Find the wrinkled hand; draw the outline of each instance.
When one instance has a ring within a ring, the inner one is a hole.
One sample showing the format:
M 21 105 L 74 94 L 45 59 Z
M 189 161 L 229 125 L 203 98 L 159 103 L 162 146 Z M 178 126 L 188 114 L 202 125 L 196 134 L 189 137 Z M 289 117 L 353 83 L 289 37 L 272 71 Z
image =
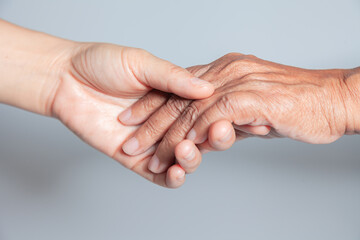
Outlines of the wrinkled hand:
M 202 98 L 211 95 L 214 88 L 207 82 L 199 80 L 187 71 L 168 62 L 155 57 L 143 50 L 118 46 L 109 44 L 98 44 L 81 44 L 73 49 L 69 60 L 64 66 L 62 77 L 58 85 L 52 105 L 52 113 L 77 135 L 92 146 L 118 161 L 123 165 L 153 182 L 166 187 L 178 187 L 184 183 L 184 171 L 180 166 L 174 165 L 166 172 L 162 174 L 154 174 L 148 170 L 147 165 L 149 160 L 155 151 L 155 147 L 148 149 L 138 156 L 129 156 L 122 151 L 122 143 L 135 133 L 137 127 L 125 126 L 118 121 L 118 115 L 134 102 L 154 88 L 164 91 L 174 93 L 187 98 Z M 159 91 L 164 98 L 159 104 L 164 103 L 166 99 L 165 94 Z
M 129 151 L 126 142 L 123 147 L 124 151 L 132 155 L 141 153 L 162 139 L 149 165 L 150 170 L 157 173 L 161 173 L 174 163 L 176 157 L 177 162 L 189 173 L 195 171 L 201 160 L 199 149 L 214 150 L 223 150 L 229 148 L 235 140 L 251 136 L 274 137 L 287 137 L 297 140 L 310 143 L 330 143 L 341 137 L 344 133 L 354 131 L 353 124 L 354 115 L 347 109 L 353 105 L 349 87 L 344 77 L 351 75 L 351 70 L 307 70 L 273 63 L 251 56 L 233 53 L 227 55 L 208 65 L 192 67 L 189 70 L 204 79 L 213 83 L 216 88 L 215 93 L 207 99 L 192 101 L 172 96 L 160 109 L 157 103 L 164 97 L 152 92 L 140 100 L 131 107 L 132 118 L 122 121 L 127 124 L 138 124 L 147 120 L 137 131 L 133 137 L 139 142 L 136 151 Z M 179 155 L 179 148 L 186 150 Z M 182 141 L 187 136 L 188 140 Z

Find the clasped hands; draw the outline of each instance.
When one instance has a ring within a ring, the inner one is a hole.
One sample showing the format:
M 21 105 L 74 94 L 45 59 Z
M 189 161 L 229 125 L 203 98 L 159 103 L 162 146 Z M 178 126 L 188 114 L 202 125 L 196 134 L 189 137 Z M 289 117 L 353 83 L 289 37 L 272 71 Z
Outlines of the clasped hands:
M 194 172 L 201 162 L 201 155 L 207 151 L 224 150 L 230 148 L 235 141 L 254 136 L 265 138 L 286 137 L 309 143 L 331 143 L 346 133 L 356 132 L 355 118 L 351 110 L 353 105 L 351 90 L 353 70 L 308 70 L 283 65 L 259 59 L 254 56 L 235 53 L 228 54 L 209 64 L 191 67 L 186 70 L 160 59 L 142 50 L 107 44 L 85 44 L 78 48 L 71 56 L 68 73 L 63 75 L 52 105 L 52 113 L 86 142 L 115 159 L 128 168 L 155 183 L 165 187 L 174 188 L 181 186 L 185 180 L 185 174 Z
M 165 187 L 175 188 L 181 186 L 185 180 L 185 174 L 194 172 L 201 162 L 201 155 L 207 151 L 224 150 L 230 148 L 235 141 L 254 136 L 265 138 L 286 137 L 309 143 L 331 143 L 343 135 L 360 132 L 360 68 L 323 70 L 309 70 L 287 66 L 263 60 L 253 56 L 236 53 L 228 54 L 209 64 L 191 67 L 186 70 L 169 62 L 154 56 L 144 50 L 104 43 L 83 43 L 66 40 L 22 28 L 0 19 L 0 30 L 7 33 L 0 39 L 0 102 L 40 114 L 55 117 L 84 141 L 150 181 Z

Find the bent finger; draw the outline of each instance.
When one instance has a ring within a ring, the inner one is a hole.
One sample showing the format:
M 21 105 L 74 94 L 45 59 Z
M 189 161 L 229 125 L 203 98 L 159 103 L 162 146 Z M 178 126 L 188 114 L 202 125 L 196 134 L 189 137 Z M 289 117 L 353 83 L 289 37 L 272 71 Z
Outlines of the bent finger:
M 175 156 L 177 161 L 185 171 L 187 173 L 192 173 L 197 169 L 201 162 L 202 157 L 200 152 L 199 150 L 193 142 L 189 140 L 185 140 L 181 142 L 175 147 Z
M 235 93 L 233 94 L 229 94 L 221 98 L 212 106 L 198 118 L 193 127 L 189 132 L 186 139 L 193 140 L 195 144 L 200 143 L 203 139 L 207 139 L 210 126 L 214 123 L 220 120 L 225 119 L 232 123 L 234 123 L 237 125 L 244 125 L 252 123 L 256 120 L 259 121 L 264 119 L 260 119 L 263 114 L 255 95 L 243 93 L 239 94 Z
M 120 114 L 119 117 L 120 122 L 126 125 L 138 125 L 144 122 L 166 102 L 169 96 L 169 94 L 156 90 L 152 90 Z
M 137 155 L 142 153 L 153 145 L 162 138 L 171 126 L 181 114 L 183 110 L 187 107 L 191 100 L 183 99 L 176 96 L 172 96 L 165 105 L 164 105 L 149 118 L 135 133 L 132 138 L 131 138 L 123 144 L 122 148 L 125 153 L 129 155 Z
M 208 136 L 209 145 L 216 151 L 223 151 L 231 147 L 234 143 L 236 139 L 236 136 L 234 128 L 231 122 L 227 120 L 219 120 L 211 125 L 209 129 Z
M 254 135 L 264 136 L 269 134 L 271 130 L 271 127 L 266 125 L 257 126 L 245 125 L 237 126 L 239 125 L 234 125 L 234 128 L 240 131 Z

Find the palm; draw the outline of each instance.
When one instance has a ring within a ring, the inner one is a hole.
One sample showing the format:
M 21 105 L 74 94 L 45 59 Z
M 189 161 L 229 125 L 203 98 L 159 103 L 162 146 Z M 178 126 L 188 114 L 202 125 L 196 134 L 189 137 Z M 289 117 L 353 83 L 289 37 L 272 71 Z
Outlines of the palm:
M 120 47 L 110 45 L 91 47 L 79 52 L 72 60 L 72 71 L 64 76 L 56 94 L 56 96 L 53 106 L 53 112 L 66 126 L 87 143 L 118 161 L 126 167 L 129 168 L 148 179 L 161 185 L 164 185 L 164 175 L 160 176 L 153 175 L 147 168 L 147 163 L 154 150 L 151 149 L 144 153 L 134 157 L 130 157 L 121 151 L 121 147 L 124 141 L 128 139 L 138 127 L 125 126 L 119 122 L 117 118 L 120 113 L 134 102 L 147 93 L 150 89 L 136 81 L 135 77 L 132 71 L 121 66 L 114 66 L 121 61 L 126 64 L 133 59 L 123 59 L 123 52 L 113 49 Z

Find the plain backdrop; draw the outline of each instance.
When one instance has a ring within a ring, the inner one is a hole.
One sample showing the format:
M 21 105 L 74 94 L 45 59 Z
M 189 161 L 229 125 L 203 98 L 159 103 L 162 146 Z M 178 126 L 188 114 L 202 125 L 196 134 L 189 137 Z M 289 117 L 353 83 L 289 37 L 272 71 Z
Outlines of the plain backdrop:
M 250 139 L 237 143 L 230 151 L 207 154 L 197 172 L 187 177 L 187 182 L 181 189 L 171 190 L 153 185 L 82 142 L 56 120 L 43 117 L 0 104 L 0 240 L 6 240 L 139 239 L 210 239 L 285 240 L 360 240 L 360 136 L 348 136 L 330 145 L 311 145 L 284 139 L 272 140 Z M 229 52 L 249 53 L 265 59 L 306 68 L 352 68 L 360 65 L 360 0 L 308 0 L 198 1 L 194 0 L 164 1 L 131 0 L 127 1 L 104 0 L 100 1 L 52 0 L 0 0 L 0 17 L 23 26 L 77 41 L 98 41 L 140 47 L 184 67 L 211 62 Z M 7 33 L 0 30 L 0 37 Z

